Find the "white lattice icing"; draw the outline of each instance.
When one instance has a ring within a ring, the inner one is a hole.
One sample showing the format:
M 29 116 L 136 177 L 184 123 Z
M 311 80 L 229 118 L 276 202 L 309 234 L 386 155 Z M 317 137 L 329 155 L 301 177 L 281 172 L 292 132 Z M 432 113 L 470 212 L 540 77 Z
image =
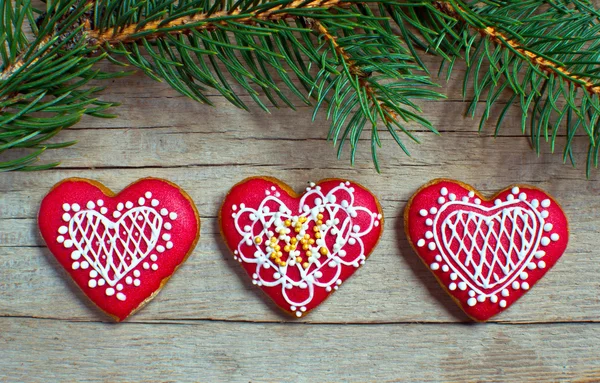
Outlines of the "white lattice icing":
M 315 289 L 321 288 L 327 291 L 337 290 L 342 281 L 340 277 L 343 267 L 358 267 L 365 262 L 366 256 L 362 237 L 368 234 L 376 227 L 380 225 L 381 215 L 362 206 L 354 206 L 354 189 L 348 181 L 338 185 L 325 194 L 321 191 L 321 187 L 314 184 L 307 188 L 300 201 L 298 211 L 291 211 L 280 198 L 280 194 L 275 185 L 265 191 L 265 197 L 256 209 L 243 204 L 231 206 L 236 229 L 241 238 L 234 253 L 237 261 L 256 265 L 252 276 L 254 285 L 271 287 L 280 286 L 282 295 L 297 316 L 302 316 L 314 296 Z M 296 288 L 307 290 L 307 297 L 302 300 L 294 300 L 287 292 Z M 361 227 L 356 219 L 358 215 L 370 217 L 367 224 Z M 357 246 L 360 251 L 353 251 L 353 256 L 348 256 L 348 246 Z M 281 251 L 282 257 L 273 259 L 282 247 L 288 251 Z M 302 240 L 311 241 L 306 243 L 304 248 L 297 247 Z M 242 221 L 242 217 L 250 219 L 249 224 Z M 324 274 L 324 268 L 331 268 L 334 272 L 328 271 Z M 300 278 L 290 278 L 292 272 Z M 347 196 L 339 201 L 337 195 Z
M 418 213 L 423 217 L 428 217 L 424 224 L 430 228 L 417 242 L 418 247 L 427 246 L 429 250 L 438 252 L 430 266 L 431 270 L 450 273 L 449 290 L 468 290 L 469 298 L 466 303 L 471 307 L 488 299 L 504 308 L 508 304 L 504 298 L 510 296 L 511 290 L 530 289 L 527 270 L 542 269 L 547 266 L 542 258 L 546 255 L 544 248 L 559 239 L 559 234 L 552 233 L 553 225 L 545 222 L 549 215 L 547 209 L 552 203 L 551 199 L 537 200 L 529 200 L 525 193 L 514 187 L 504 200 L 496 199 L 492 207 L 481 206 L 481 200 L 472 192 L 458 200 L 455 194 L 449 192 L 445 186 L 439 189 L 438 206 L 432 206 L 429 211 L 423 208 Z
M 169 231 L 173 226 L 168 220 L 174 221 L 177 217 L 175 213 L 163 208 L 159 210 L 160 200 L 151 198 L 153 194 L 149 191 L 133 202 L 118 203 L 111 215 L 102 200 L 88 201 L 83 209 L 76 203 L 70 204 L 66 202 L 62 206 L 64 212 L 62 216 L 65 225 L 59 227 L 56 240 L 67 249 L 71 249 L 72 270 L 89 270 L 88 287 L 92 288 L 103 287 L 107 296 L 123 301 L 127 299 L 123 284 L 137 287 L 141 286 L 141 269 L 158 271 L 158 254 L 174 247 Z

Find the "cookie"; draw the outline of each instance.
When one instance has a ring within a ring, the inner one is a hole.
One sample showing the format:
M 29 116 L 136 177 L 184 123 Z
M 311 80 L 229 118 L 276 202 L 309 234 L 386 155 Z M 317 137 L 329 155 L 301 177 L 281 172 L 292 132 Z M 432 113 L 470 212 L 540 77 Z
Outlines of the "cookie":
M 478 321 L 485 321 L 508 308 L 535 285 L 554 265 L 565 251 L 569 234 L 567 218 L 558 203 L 545 192 L 532 186 L 514 185 L 487 199 L 470 186 L 457 181 L 446 179 L 437 179 L 421 187 L 411 198 L 405 210 L 405 229 L 410 243 L 421 259 L 433 273 L 441 285 L 469 316 Z
M 102 184 L 92 180 L 77 178 L 68 178 L 55 185 L 42 201 L 38 217 L 39 229 L 50 251 L 78 286 L 98 307 L 117 321 L 122 321 L 151 300 L 161 289 L 172 275 L 191 253 L 199 238 L 200 220 L 192 199 L 176 185 L 165 180 L 153 178 L 140 179 L 116 195 Z
M 219 218 L 222 235 L 233 255 L 250 277 L 253 284 L 259 287 L 285 312 L 296 317 L 302 317 L 320 304 L 335 291 L 365 262 L 377 244 L 383 229 L 383 220 L 381 208 L 375 196 L 362 186 L 352 182 L 338 179 L 325 179 L 316 184 L 311 183 L 303 194 L 298 195 L 287 185 L 276 179 L 265 177 L 247 178 L 233 187 L 225 198 L 220 211 Z

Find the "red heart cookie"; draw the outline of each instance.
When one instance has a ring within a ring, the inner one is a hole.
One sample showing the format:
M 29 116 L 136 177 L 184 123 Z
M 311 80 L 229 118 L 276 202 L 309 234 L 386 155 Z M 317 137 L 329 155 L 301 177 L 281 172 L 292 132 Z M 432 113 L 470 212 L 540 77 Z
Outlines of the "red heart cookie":
M 376 245 L 381 234 L 383 221 L 381 208 L 375 196 L 358 184 L 337 179 L 323 180 L 317 184 L 312 183 L 300 197 L 290 187 L 273 178 L 257 177 L 247 179 L 234 186 L 224 200 L 220 213 L 220 222 L 222 234 L 229 248 L 251 278 L 253 283 L 261 288 L 281 309 L 290 314 L 301 317 L 320 304 L 356 271 L 366 260 Z
M 484 321 L 506 309 L 535 285 L 558 260 L 566 249 L 569 234 L 566 216 L 557 202 L 543 191 L 530 186 L 513 186 L 500 192 L 490 199 L 486 199 L 470 186 L 453 180 L 438 179 L 426 184 L 413 195 L 405 210 L 405 229 L 410 242 L 421 259 L 432 271 L 440 283 L 467 314 L 477 321 Z
M 165 180 L 150 178 L 138 180 L 116 195 L 99 183 L 88 179 L 69 178 L 55 185 L 42 202 L 38 217 L 40 231 L 50 251 L 82 290 L 98 307 L 118 321 L 123 320 L 139 309 L 156 295 L 175 271 L 186 259 L 194 248 L 199 237 L 200 221 L 195 207 L 190 197 L 175 185 Z

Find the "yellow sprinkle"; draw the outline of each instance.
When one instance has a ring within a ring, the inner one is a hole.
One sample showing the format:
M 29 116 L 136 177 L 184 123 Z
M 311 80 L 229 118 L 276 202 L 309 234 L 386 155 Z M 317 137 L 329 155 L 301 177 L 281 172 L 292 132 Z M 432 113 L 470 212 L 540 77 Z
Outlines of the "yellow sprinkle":
M 318 220 L 317 222 L 316 220 L 316 225 L 320 226 L 321 225 L 324 223 L 320 220 Z
M 295 244 L 297 243 L 297 239 L 294 237 L 293 236 L 290 240 L 291 244 Z
M 308 244 L 304 244 L 302 247 L 303 250 L 308 250 L 309 249 L 309 245 Z
M 288 220 L 284 221 L 285 226 L 289 227 L 290 225 L 291 227 L 291 222 L 288 218 Z
M 284 254 L 280 251 L 279 251 L 276 253 L 277 257 L 282 257 L 283 255 Z
M 301 228 L 297 227 L 295 229 L 296 234 L 297 232 L 298 234 L 301 230 Z
M 309 239 L 308 243 L 312 245 L 313 244 L 315 243 L 315 240 L 311 238 L 312 239 Z
M 277 242 L 277 238 L 275 237 L 271 237 L 270 241 L 274 243 Z
M 270 258 L 273 259 L 277 258 L 276 254 L 275 253 L 271 253 Z
M 289 245 L 285 245 L 287 246 L 284 246 L 284 251 L 286 252 L 290 252 L 290 248 L 291 249 Z
M 304 262 L 302 265 L 304 269 L 307 269 L 309 267 L 309 263 L 308 262 Z
M 321 234 L 318 232 L 315 233 L 315 238 L 320 239 L 321 238 Z
M 304 239 L 308 240 L 309 238 L 310 240 L 310 235 L 309 234 L 305 234 L 304 237 Z
M 317 215 L 317 219 L 320 220 L 322 220 L 324 218 L 323 214 L 318 213 L 320 214 Z
M 281 250 L 281 246 L 279 245 L 275 245 L 274 249 L 279 252 Z
M 319 232 L 319 227 L 318 226 L 314 226 L 313 229 L 313 231 L 318 232 Z
M 300 257 L 296 257 L 296 262 L 298 263 L 302 262 L 302 258 Z
M 284 267 L 288 264 L 285 262 L 281 262 L 281 264 L 280 265 Z
M 320 249 L 320 253 L 323 255 L 327 255 L 328 254 L 328 250 L 324 247 L 321 247 Z
M 262 242 L 262 238 L 257 236 L 256 238 L 255 236 L 255 240 L 254 240 L 256 244 L 260 244 Z
M 306 251 L 306 255 L 309 257 L 313 256 L 312 255 L 312 252 L 310 251 Z

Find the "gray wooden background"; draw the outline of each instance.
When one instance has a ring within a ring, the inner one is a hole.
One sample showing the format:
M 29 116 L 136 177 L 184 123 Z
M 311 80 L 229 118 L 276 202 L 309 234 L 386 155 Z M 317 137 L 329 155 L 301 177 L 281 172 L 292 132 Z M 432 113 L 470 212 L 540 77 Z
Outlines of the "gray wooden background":
M 466 106 L 460 93 L 460 68 L 445 90 L 449 100 L 423 104 L 427 116 L 440 130 L 441 136 L 420 132 L 421 145 L 406 142 L 413 155 L 407 158 L 388 135 L 382 132 L 381 175 L 371 165 L 367 133 L 354 168 L 349 166 L 348 153 L 337 161 L 331 143 L 325 140 L 328 123 L 322 115 L 312 124 L 310 107 L 299 106 L 297 111 L 273 109 L 269 116 L 254 106 L 249 114 L 234 108 L 218 95 L 211 97 L 217 108 L 197 104 L 140 74 L 110 82 L 103 98 L 123 104 L 114 110 L 121 117 L 110 120 L 85 118 L 79 125 L 60 134 L 60 139 L 80 141 L 75 147 L 46 154 L 45 160 L 63 159 L 61 167 L 45 172 L 0 174 L 0 382 L 126 381 L 284 382 L 485 381 L 559 381 L 600 382 L 600 234 L 600 176 L 597 171 L 586 181 L 584 167 L 587 139 L 579 136 L 575 149 L 579 168 L 563 165 L 561 153 L 551 155 L 547 144 L 539 158 L 519 131 L 517 109 L 513 109 L 499 137 L 493 138 L 493 125 L 478 135 L 477 122 L 462 116 Z M 302 320 L 286 318 L 256 290 L 225 248 L 218 231 L 216 214 L 223 197 L 233 184 L 253 174 L 277 177 L 301 191 L 307 182 L 327 177 L 343 177 L 362 183 L 379 196 L 386 218 L 382 240 L 364 267 L 328 301 Z M 553 270 L 518 303 L 486 324 L 472 324 L 439 286 L 407 244 L 401 218 L 406 201 L 420 185 L 437 176 L 462 180 L 490 194 L 512 183 L 527 183 L 547 190 L 561 202 L 571 222 L 571 236 L 567 252 Z M 112 324 L 82 295 L 51 256 L 37 232 L 36 215 L 41 198 L 57 181 L 74 176 L 96 179 L 116 191 L 139 178 L 149 176 L 167 178 L 188 191 L 197 204 L 202 220 L 201 238 L 195 251 L 153 302 L 122 324 Z

